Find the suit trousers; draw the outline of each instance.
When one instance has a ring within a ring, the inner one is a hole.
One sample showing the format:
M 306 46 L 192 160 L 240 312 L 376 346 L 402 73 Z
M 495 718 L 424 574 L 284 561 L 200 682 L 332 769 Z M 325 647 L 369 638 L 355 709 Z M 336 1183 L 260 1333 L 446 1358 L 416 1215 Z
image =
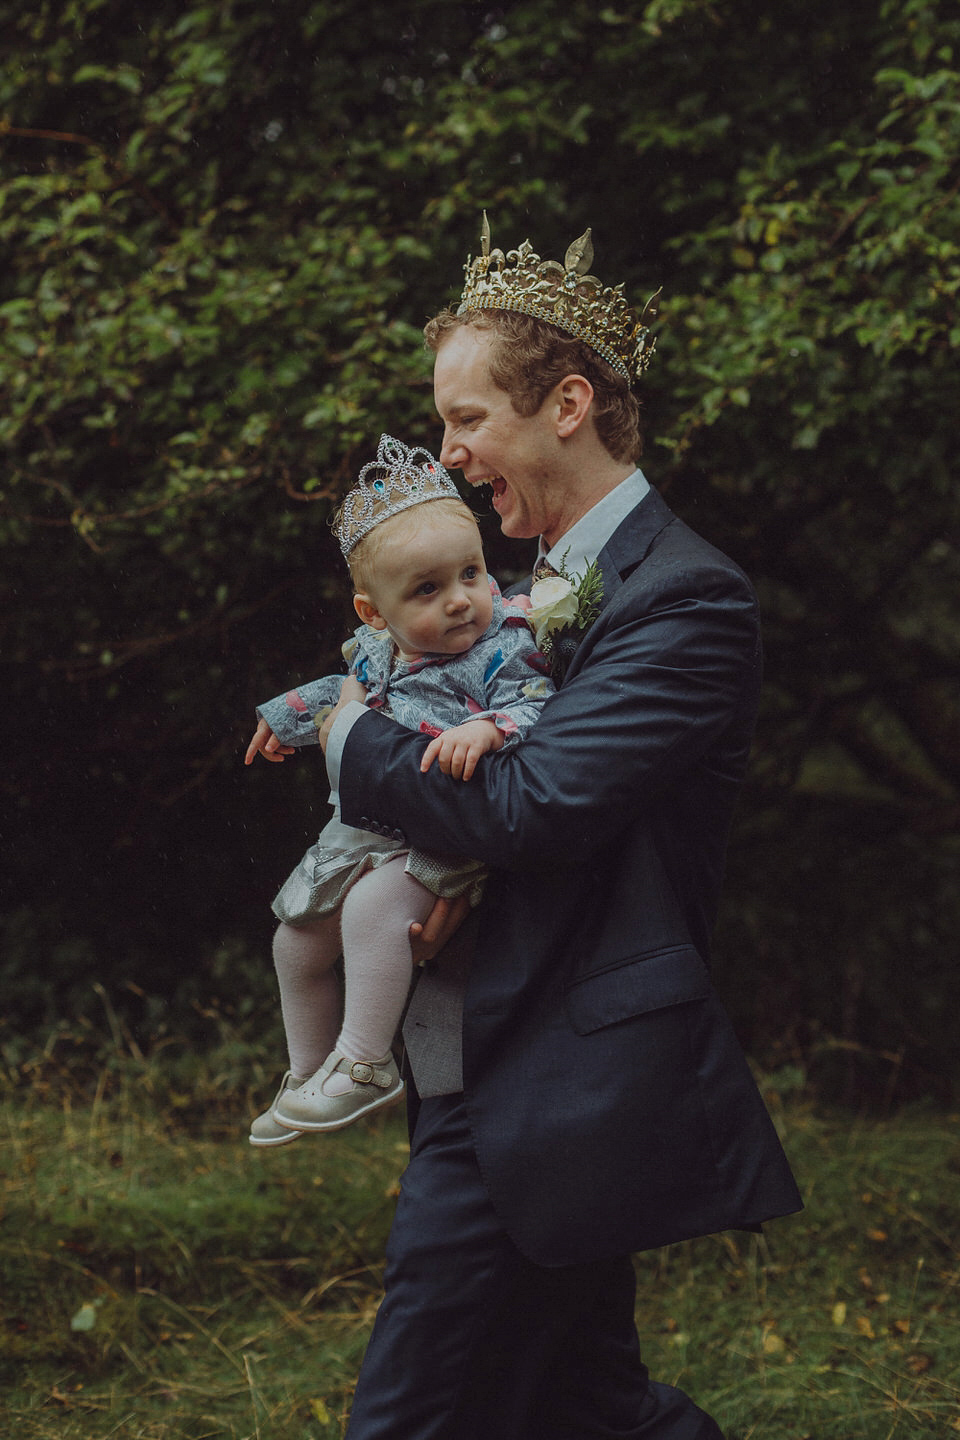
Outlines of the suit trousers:
M 541 1268 L 520 1253 L 502 1228 L 482 1183 L 462 1094 L 424 1099 L 419 1113 L 387 1251 L 384 1296 L 360 1374 L 347 1433 L 349 1440 L 622 1440 L 723 1440 L 717 1425 L 680 1390 L 648 1380 L 634 1323 L 635 1276 L 630 1256 L 570 1267 Z

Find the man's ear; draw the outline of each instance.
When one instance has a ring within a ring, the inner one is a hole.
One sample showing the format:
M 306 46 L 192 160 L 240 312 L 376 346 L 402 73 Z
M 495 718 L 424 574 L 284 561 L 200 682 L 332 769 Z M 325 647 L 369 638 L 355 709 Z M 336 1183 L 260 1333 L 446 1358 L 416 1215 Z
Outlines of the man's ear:
M 356 593 L 353 598 L 354 609 L 361 621 L 369 625 L 376 630 L 382 630 L 386 628 L 386 622 L 369 595 L 364 593 Z
M 576 433 L 584 422 L 590 410 L 594 396 L 593 387 L 586 378 L 578 374 L 571 374 L 560 381 L 556 391 L 558 408 L 557 433 L 560 438 L 568 438 Z

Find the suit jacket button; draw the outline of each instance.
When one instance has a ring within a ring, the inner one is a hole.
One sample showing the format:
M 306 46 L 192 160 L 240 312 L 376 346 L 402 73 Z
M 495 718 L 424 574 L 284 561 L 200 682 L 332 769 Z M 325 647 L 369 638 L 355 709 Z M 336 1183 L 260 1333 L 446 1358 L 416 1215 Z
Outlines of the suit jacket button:
M 360 818 L 359 824 L 360 828 L 367 829 L 371 828 L 369 817 L 364 816 Z
M 392 832 L 392 838 L 402 844 L 405 840 L 405 835 L 403 831 L 399 829 L 394 829 Z

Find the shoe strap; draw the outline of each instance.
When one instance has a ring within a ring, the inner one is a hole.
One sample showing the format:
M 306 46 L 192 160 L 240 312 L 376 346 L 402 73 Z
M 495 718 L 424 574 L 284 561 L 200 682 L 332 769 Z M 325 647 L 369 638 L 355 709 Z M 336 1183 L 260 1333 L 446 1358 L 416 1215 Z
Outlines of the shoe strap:
M 340 1071 L 346 1074 L 355 1083 L 363 1085 L 372 1085 L 385 1090 L 390 1088 L 394 1082 L 394 1077 L 389 1070 L 364 1062 L 351 1061 L 345 1057 L 341 1057 L 331 1072 Z

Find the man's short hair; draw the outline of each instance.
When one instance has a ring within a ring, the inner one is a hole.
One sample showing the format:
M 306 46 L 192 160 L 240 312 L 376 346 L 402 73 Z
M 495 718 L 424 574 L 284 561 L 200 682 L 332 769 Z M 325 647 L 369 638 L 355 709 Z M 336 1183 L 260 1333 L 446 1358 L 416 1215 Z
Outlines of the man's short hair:
M 507 393 L 516 412 L 524 417 L 536 414 L 553 387 L 569 374 L 579 374 L 589 381 L 594 391 L 592 415 L 598 437 L 615 461 L 638 461 L 642 451 L 638 401 L 625 380 L 587 344 L 541 320 L 519 313 L 499 310 L 469 311 L 461 315 L 444 309 L 426 324 L 424 334 L 427 347 L 436 353 L 447 336 L 457 327 L 468 325 L 494 333 L 495 343 L 491 353 L 490 376 L 496 386 Z

